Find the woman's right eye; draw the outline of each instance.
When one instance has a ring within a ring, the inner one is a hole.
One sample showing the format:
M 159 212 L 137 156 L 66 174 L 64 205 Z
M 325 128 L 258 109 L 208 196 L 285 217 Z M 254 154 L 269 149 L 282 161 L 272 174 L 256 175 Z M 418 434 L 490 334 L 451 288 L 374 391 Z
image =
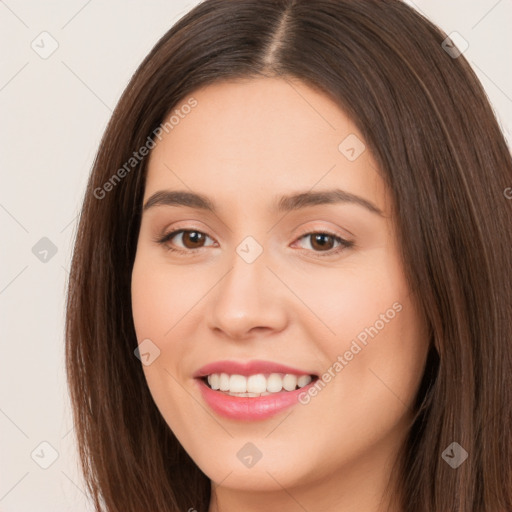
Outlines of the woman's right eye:
M 206 238 L 211 238 L 203 232 L 196 230 L 191 230 L 179 229 L 166 234 L 156 241 L 160 244 L 166 246 L 168 250 L 185 253 L 195 249 L 200 249 L 206 246 L 200 244 L 203 244 Z M 168 243 L 178 236 L 181 236 L 181 242 L 184 246 L 176 248 Z

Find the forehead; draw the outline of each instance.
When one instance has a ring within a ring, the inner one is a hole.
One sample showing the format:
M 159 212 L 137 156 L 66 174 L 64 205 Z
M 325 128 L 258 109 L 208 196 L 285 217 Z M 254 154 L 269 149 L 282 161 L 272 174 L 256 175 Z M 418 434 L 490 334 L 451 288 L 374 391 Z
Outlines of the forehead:
M 355 194 L 377 197 L 384 192 L 375 163 L 354 123 L 330 97 L 296 79 L 258 78 L 220 82 L 198 89 L 175 106 L 166 118 L 173 114 L 172 128 L 162 134 L 150 156 L 145 198 L 159 189 L 186 188 L 210 194 L 220 198 L 237 197 L 242 201 L 271 190 L 275 193 L 316 188 L 341 187 Z M 347 153 L 347 149 L 355 149 L 357 158 L 353 158 L 354 151 Z

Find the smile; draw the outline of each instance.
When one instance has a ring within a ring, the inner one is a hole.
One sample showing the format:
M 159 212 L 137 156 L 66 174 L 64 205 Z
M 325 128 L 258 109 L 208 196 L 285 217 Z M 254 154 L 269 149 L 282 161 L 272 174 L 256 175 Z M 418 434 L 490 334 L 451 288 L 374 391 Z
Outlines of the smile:
M 209 408 L 219 415 L 233 420 L 252 421 L 263 420 L 275 415 L 282 411 L 299 403 L 299 395 L 315 384 L 318 379 L 316 374 L 271 362 L 259 361 L 252 361 L 241 363 L 230 361 L 221 361 L 206 366 L 197 371 L 194 376 L 204 400 Z
M 277 393 L 284 391 L 289 392 L 302 388 L 312 381 L 313 377 L 309 375 L 300 375 L 275 373 L 269 374 L 258 374 L 246 376 L 236 374 L 232 375 L 224 373 L 215 373 L 210 375 L 205 379 L 210 388 L 214 390 L 218 390 L 232 396 L 252 397 L 265 396 Z

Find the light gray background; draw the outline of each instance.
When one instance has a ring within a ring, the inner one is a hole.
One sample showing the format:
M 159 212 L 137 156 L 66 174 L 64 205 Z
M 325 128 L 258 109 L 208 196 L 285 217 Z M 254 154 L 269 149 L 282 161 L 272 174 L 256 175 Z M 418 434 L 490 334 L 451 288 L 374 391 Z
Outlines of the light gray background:
M 2 229 L 0 272 L 1 347 L 0 358 L 0 512 L 31 512 L 92 511 L 83 491 L 84 486 L 79 472 L 64 369 L 64 318 L 65 292 L 76 220 L 88 175 L 101 137 L 113 109 L 132 73 L 159 38 L 188 10 L 198 3 L 178 0 L 110 0 L 38 1 L 0 0 L 0 32 L 2 55 L 0 74 L 1 150 L 0 224 Z M 470 44 L 465 53 L 483 83 L 509 141 L 512 130 L 512 0 L 481 0 L 469 2 L 462 0 L 408 1 L 448 33 L 456 31 Z M 31 248 L 45 236 L 57 247 L 57 254 L 36 257 Z M 48 31 L 60 46 L 45 60 L 31 46 L 33 41 L 39 52 L 50 49 L 50 40 L 39 37 L 42 31 Z M 40 466 L 52 462 L 53 449 L 57 458 L 46 470 Z

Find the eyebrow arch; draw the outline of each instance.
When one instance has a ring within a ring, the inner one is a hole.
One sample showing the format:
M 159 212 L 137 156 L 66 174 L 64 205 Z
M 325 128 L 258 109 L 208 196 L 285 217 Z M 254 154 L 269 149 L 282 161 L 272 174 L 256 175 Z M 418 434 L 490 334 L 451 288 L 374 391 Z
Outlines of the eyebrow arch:
M 359 196 L 340 189 L 331 189 L 327 190 L 314 192 L 311 191 L 301 192 L 279 198 L 273 205 L 273 211 L 277 213 L 290 211 L 317 205 L 343 203 L 355 204 L 363 207 L 373 213 L 383 216 L 383 211 L 370 201 Z M 215 213 L 216 209 L 215 204 L 206 196 L 201 194 L 185 191 L 180 191 L 162 190 L 153 194 L 144 204 L 143 211 L 158 206 L 182 206 L 200 209 Z

